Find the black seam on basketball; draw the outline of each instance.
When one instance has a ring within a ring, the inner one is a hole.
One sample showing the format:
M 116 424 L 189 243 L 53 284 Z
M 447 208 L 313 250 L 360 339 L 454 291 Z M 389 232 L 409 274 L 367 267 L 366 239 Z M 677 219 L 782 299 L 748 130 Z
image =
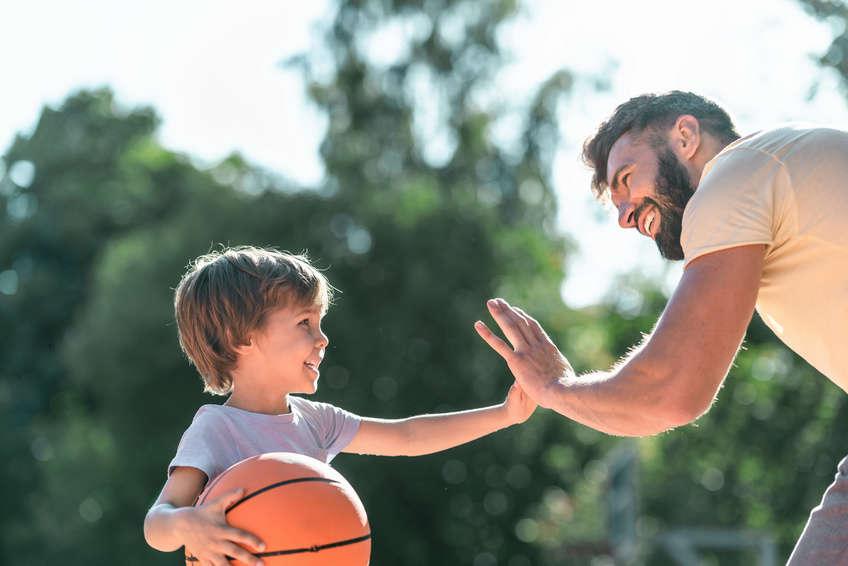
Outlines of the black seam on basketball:
M 322 545 L 314 545 L 311 547 L 295 549 L 263 552 L 253 554 L 257 557 L 268 557 L 288 555 L 302 553 L 312 553 L 333 548 L 350 545 L 365 541 L 371 539 L 371 533 L 355 538 Z M 198 560 L 194 555 L 189 555 L 185 557 L 187 562 L 198 562 Z
M 279 487 L 296 483 L 309 482 L 315 482 L 338 483 L 337 480 L 321 477 L 310 477 L 306 478 L 299 478 L 283 481 L 268 485 L 243 497 L 235 502 L 224 511 L 228 513 L 236 507 L 248 500 L 265 492 Z
M 365 541 L 371 539 L 371 533 L 366 534 L 366 535 L 342 541 L 320 545 L 314 545 L 310 547 L 295 549 L 271 551 L 260 553 L 256 553 L 255 556 L 260 557 L 269 557 L 305 553 L 314 553 L 333 548 L 350 545 Z

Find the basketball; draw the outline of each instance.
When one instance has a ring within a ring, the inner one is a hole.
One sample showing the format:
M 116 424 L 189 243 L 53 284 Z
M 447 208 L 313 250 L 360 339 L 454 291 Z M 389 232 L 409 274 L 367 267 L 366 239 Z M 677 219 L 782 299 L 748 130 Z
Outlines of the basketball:
M 244 494 L 225 511 L 229 525 L 254 533 L 266 544 L 265 552 L 253 553 L 268 566 L 367 566 L 370 560 L 371 534 L 365 510 L 357 494 L 344 477 L 328 465 L 309 457 L 292 453 L 278 452 L 251 457 L 233 465 L 212 481 L 199 496 L 197 505 L 236 488 L 244 488 Z M 186 565 L 197 566 L 197 559 L 186 550 Z M 245 566 L 242 561 L 231 559 L 231 564 Z

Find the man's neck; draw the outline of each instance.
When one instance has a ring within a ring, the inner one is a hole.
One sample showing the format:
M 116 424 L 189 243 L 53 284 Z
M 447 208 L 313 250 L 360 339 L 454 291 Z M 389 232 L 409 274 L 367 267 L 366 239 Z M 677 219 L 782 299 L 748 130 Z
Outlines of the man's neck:
M 706 164 L 722 151 L 729 144 L 723 143 L 711 135 L 704 133 L 702 135 L 700 145 L 690 161 L 686 165 L 688 171 L 692 182 L 693 187 L 698 187 Z

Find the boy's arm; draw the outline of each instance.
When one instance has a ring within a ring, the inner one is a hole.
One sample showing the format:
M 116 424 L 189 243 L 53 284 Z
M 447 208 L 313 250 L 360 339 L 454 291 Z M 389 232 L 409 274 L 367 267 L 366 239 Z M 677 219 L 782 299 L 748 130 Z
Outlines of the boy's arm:
M 261 540 L 250 533 L 228 526 L 224 511 L 244 494 L 242 489 L 230 491 L 197 507 L 192 506 L 208 480 L 204 472 L 192 467 L 176 467 L 171 473 L 161 493 L 145 517 L 144 526 L 144 538 L 150 546 L 161 551 L 174 551 L 184 546 L 192 551 L 203 564 L 228 565 L 227 556 L 234 557 L 247 564 L 261 566 L 262 562 L 238 544 L 262 550 L 264 546 Z
M 385 456 L 415 456 L 433 453 L 466 443 L 511 425 L 525 422 L 536 408 L 535 404 L 516 383 L 512 385 L 504 402 L 498 405 L 459 412 L 423 415 L 394 420 L 363 418 L 358 431 L 344 452 Z

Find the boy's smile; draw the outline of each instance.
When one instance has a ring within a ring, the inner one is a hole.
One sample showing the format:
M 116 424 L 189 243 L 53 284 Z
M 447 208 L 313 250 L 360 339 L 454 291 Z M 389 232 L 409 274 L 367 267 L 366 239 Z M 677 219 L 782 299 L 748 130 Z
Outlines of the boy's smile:
M 258 402 L 264 406 L 271 403 L 278 405 L 282 396 L 291 393 L 315 393 L 320 375 L 319 367 L 323 359 L 329 340 L 320 327 L 324 312 L 321 305 L 293 305 L 272 310 L 267 316 L 263 325 L 251 334 L 250 343 L 240 348 L 237 367 L 233 374 L 233 391 L 229 404 L 243 404 L 246 400 L 251 406 Z M 249 406 L 244 408 L 260 412 Z
M 319 305 L 305 307 L 301 306 L 284 307 L 270 313 L 264 326 L 256 335 L 257 346 L 267 362 L 270 370 L 279 377 L 281 383 L 289 392 L 312 393 L 317 389 L 317 381 L 320 375 L 319 367 L 329 340 L 320 327 L 323 313 Z M 305 376 L 306 383 L 295 375 L 297 366 L 301 367 L 300 376 Z

